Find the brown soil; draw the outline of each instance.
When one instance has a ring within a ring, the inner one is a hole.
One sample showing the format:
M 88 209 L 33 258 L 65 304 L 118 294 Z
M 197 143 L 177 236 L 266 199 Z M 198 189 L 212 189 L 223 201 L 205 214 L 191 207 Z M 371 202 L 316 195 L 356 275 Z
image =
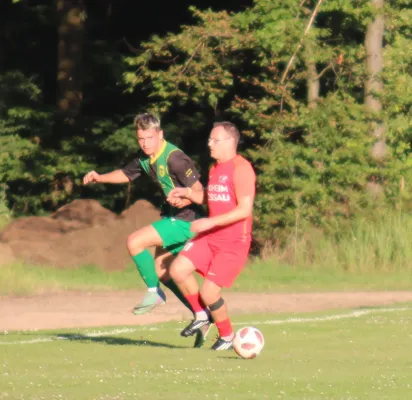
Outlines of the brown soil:
M 49 217 L 32 217 L 18 218 L 6 227 L 0 234 L 0 265 L 8 263 L 14 259 L 20 260 L 28 263 L 61 268 L 68 268 L 89 265 L 96 265 L 108 270 L 122 270 L 130 261 L 126 247 L 126 241 L 129 234 L 159 218 L 159 212 L 155 207 L 145 200 L 139 200 L 119 216 L 104 208 L 96 200 L 76 200 L 61 208 Z
M 18 330 L 51 329 L 124 325 L 139 325 L 190 318 L 190 314 L 169 292 L 167 304 L 157 308 L 152 313 L 140 316 L 133 315 L 130 311 L 141 298 L 143 294 L 133 291 L 121 292 L 77 293 L 67 293 L 21 297 L 8 297 L 0 298 L 0 330 Z M 232 314 L 237 314 L 255 312 L 271 312 L 275 314 L 285 312 L 307 312 L 331 309 L 339 309 L 386 305 L 412 301 L 412 292 L 347 292 L 341 293 L 331 292 L 329 293 L 306 293 L 274 294 L 226 293 L 225 298 Z

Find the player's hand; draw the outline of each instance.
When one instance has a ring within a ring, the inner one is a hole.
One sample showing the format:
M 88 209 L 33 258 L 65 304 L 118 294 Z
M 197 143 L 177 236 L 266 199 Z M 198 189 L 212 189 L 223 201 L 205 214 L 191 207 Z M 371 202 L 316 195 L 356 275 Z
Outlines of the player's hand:
M 168 202 L 174 207 L 178 208 L 182 208 L 186 206 L 187 205 L 182 198 L 175 197 L 175 198 L 168 199 Z
M 195 233 L 199 233 L 207 231 L 215 227 L 215 224 L 211 218 L 202 218 L 192 222 L 190 230 Z
M 168 195 L 167 200 L 168 201 L 172 204 L 171 202 L 177 199 L 187 198 L 185 197 L 187 196 L 189 191 L 188 188 L 184 188 L 178 187 L 180 188 L 175 188 L 170 191 Z
M 93 183 L 98 183 L 99 181 L 100 176 L 97 172 L 93 171 L 89 171 L 84 177 L 83 180 L 83 184 L 86 185 Z

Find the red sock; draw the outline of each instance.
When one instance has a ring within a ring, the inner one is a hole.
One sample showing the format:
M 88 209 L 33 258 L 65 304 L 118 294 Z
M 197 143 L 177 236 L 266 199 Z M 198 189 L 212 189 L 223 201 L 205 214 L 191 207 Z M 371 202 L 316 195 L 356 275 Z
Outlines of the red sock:
M 231 322 L 229 318 L 226 319 L 222 321 L 216 321 L 215 323 L 217 328 L 219 332 L 220 337 L 228 337 L 232 335 L 233 334 L 233 330 Z
M 195 313 L 198 312 L 204 311 L 205 309 L 205 307 L 202 300 L 201 301 L 200 294 L 198 293 L 191 295 L 185 295 L 186 300 L 188 301 L 192 308 Z

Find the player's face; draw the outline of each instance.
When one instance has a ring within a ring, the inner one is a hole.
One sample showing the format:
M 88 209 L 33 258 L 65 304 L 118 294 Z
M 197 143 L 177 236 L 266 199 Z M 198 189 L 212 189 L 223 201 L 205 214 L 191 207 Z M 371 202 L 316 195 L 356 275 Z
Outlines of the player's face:
M 137 130 L 137 139 L 140 146 L 143 151 L 146 155 L 151 156 L 157 153 L 160 149 L 162 145 L 163 135 L 163 131 L 158 131 L 155 129 L 150 129 L 146 130 Z
M 228 133 L 227 133 L 223 127 L 220 126 L 213 129 L 212 130 L 209 137 L 208 144 L 211 153 L 211 157 L 217 160 L 220 160 L 226 158 L 228 154 L 232 153 L 236 147 L 234 144 L 234 138 Z

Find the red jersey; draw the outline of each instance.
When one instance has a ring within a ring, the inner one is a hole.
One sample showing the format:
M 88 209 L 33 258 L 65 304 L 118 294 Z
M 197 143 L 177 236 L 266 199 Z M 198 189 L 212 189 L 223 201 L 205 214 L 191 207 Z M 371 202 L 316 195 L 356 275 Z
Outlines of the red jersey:
M 236 208 L 238 203 L 237 199 L 246 196 L 255 196 L 255 187 L 256 177 L 252 166 L 246 159 L 239 155 L 229 161 L 222 163 L 216 163 L 210 170 L 207 190 L 208 200 L 209 216 L 212 217 L 226 213 Z M 252 215 L 247 218 L 226 226 L 218 227 L 213 230 L 213 237 L 220 240 L 231 241 L 245 241 L 250 240 L 252 227 Z

